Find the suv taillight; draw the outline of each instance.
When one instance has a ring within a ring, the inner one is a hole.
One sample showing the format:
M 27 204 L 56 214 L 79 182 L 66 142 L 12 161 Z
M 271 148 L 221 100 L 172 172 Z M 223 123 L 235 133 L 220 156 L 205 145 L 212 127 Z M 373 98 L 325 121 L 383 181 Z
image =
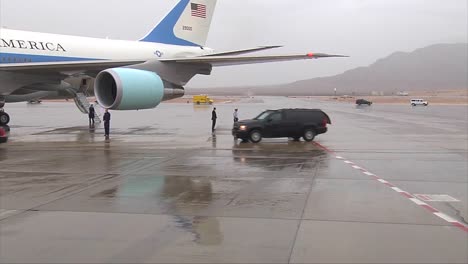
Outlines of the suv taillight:
M 0 129 L 0 137 L 2 137 L 6 136 L 6 133 L 4 129 Z
M 328 119 L 326 118 L 324 118 L 322 124 L 323 127 L 327 127 Z

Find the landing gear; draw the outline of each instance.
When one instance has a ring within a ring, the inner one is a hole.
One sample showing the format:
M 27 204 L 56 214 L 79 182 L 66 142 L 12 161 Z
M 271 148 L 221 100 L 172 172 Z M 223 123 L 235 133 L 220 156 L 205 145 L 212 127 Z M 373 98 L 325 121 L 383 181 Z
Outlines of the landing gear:
M 5 104 L 5 101 L 3 97 L 0 97 L 0 125 L 6 125 L 10 122 L 10 118 L 8 114 L 6 112 L 5 113 L 3 108 Z
M 0 110 L 0 125 L 6 125 L 10 122 L 10 118 L 8 114 L 2 110 Z

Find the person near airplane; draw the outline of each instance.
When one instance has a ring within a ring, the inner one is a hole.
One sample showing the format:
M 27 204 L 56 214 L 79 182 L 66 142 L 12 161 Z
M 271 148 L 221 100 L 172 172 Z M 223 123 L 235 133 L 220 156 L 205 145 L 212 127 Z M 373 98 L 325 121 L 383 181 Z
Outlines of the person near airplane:
M 92 126 L 94 126 L 95 122 L 95 110 L 93 104 L 91 104 L 88 110 L 89 124 L 90 128 Z
M 106 139 L 109 139 L 110 131 L 110 125 L 111 115 L 108 110 L 109 109 L 105 109 L 105 113 L 103 117 L 104 122 L 105 136 Z
M 238 117 L 238 109 L 235 109 L 234 114 L 233 112 L 233 117 L 234 123 L 238 122 L 239 118 Z
M 214 134 L 217 118 L 216 107 L 215 107 L 212 112 L 212 119 L 211 117 L 212 123 L 212 131 Z

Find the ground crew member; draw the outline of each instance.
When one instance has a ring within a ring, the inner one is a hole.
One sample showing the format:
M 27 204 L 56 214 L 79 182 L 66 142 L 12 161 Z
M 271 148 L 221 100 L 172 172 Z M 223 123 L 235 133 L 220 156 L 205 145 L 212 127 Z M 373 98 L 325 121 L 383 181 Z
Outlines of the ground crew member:
M 233 114 L 234 123 L 238 122 L 239 121 L 238 114 L 238 109 L 235 109 L 234 113 Z
M 217 117 L 216 108 L 214 108 L 212 112 L 212 132 L 216 131 L 215 130 L 216 123 Z
M 93 104 L 91 104 L 88 111 L 89 123 L 90 126 L 94 126 L 95 122 L 95 110 L 93 106 Z
M 105 134 L 106 139 L 109 139 L 110 125 L 111 115 L 108 111 L 108 109 L 105 109 L 105 113 L 103 117 L 104 122 Z

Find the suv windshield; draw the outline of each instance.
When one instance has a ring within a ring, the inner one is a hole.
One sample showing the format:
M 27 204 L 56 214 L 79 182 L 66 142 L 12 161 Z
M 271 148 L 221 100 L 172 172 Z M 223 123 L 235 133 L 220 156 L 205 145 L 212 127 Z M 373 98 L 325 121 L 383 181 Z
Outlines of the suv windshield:
M 262 113 L 258 116 L 253 119 L 255 120 L 263 120 L 267 118 L 270 114 L 274 112 L 275 111 L 266 111 Z

